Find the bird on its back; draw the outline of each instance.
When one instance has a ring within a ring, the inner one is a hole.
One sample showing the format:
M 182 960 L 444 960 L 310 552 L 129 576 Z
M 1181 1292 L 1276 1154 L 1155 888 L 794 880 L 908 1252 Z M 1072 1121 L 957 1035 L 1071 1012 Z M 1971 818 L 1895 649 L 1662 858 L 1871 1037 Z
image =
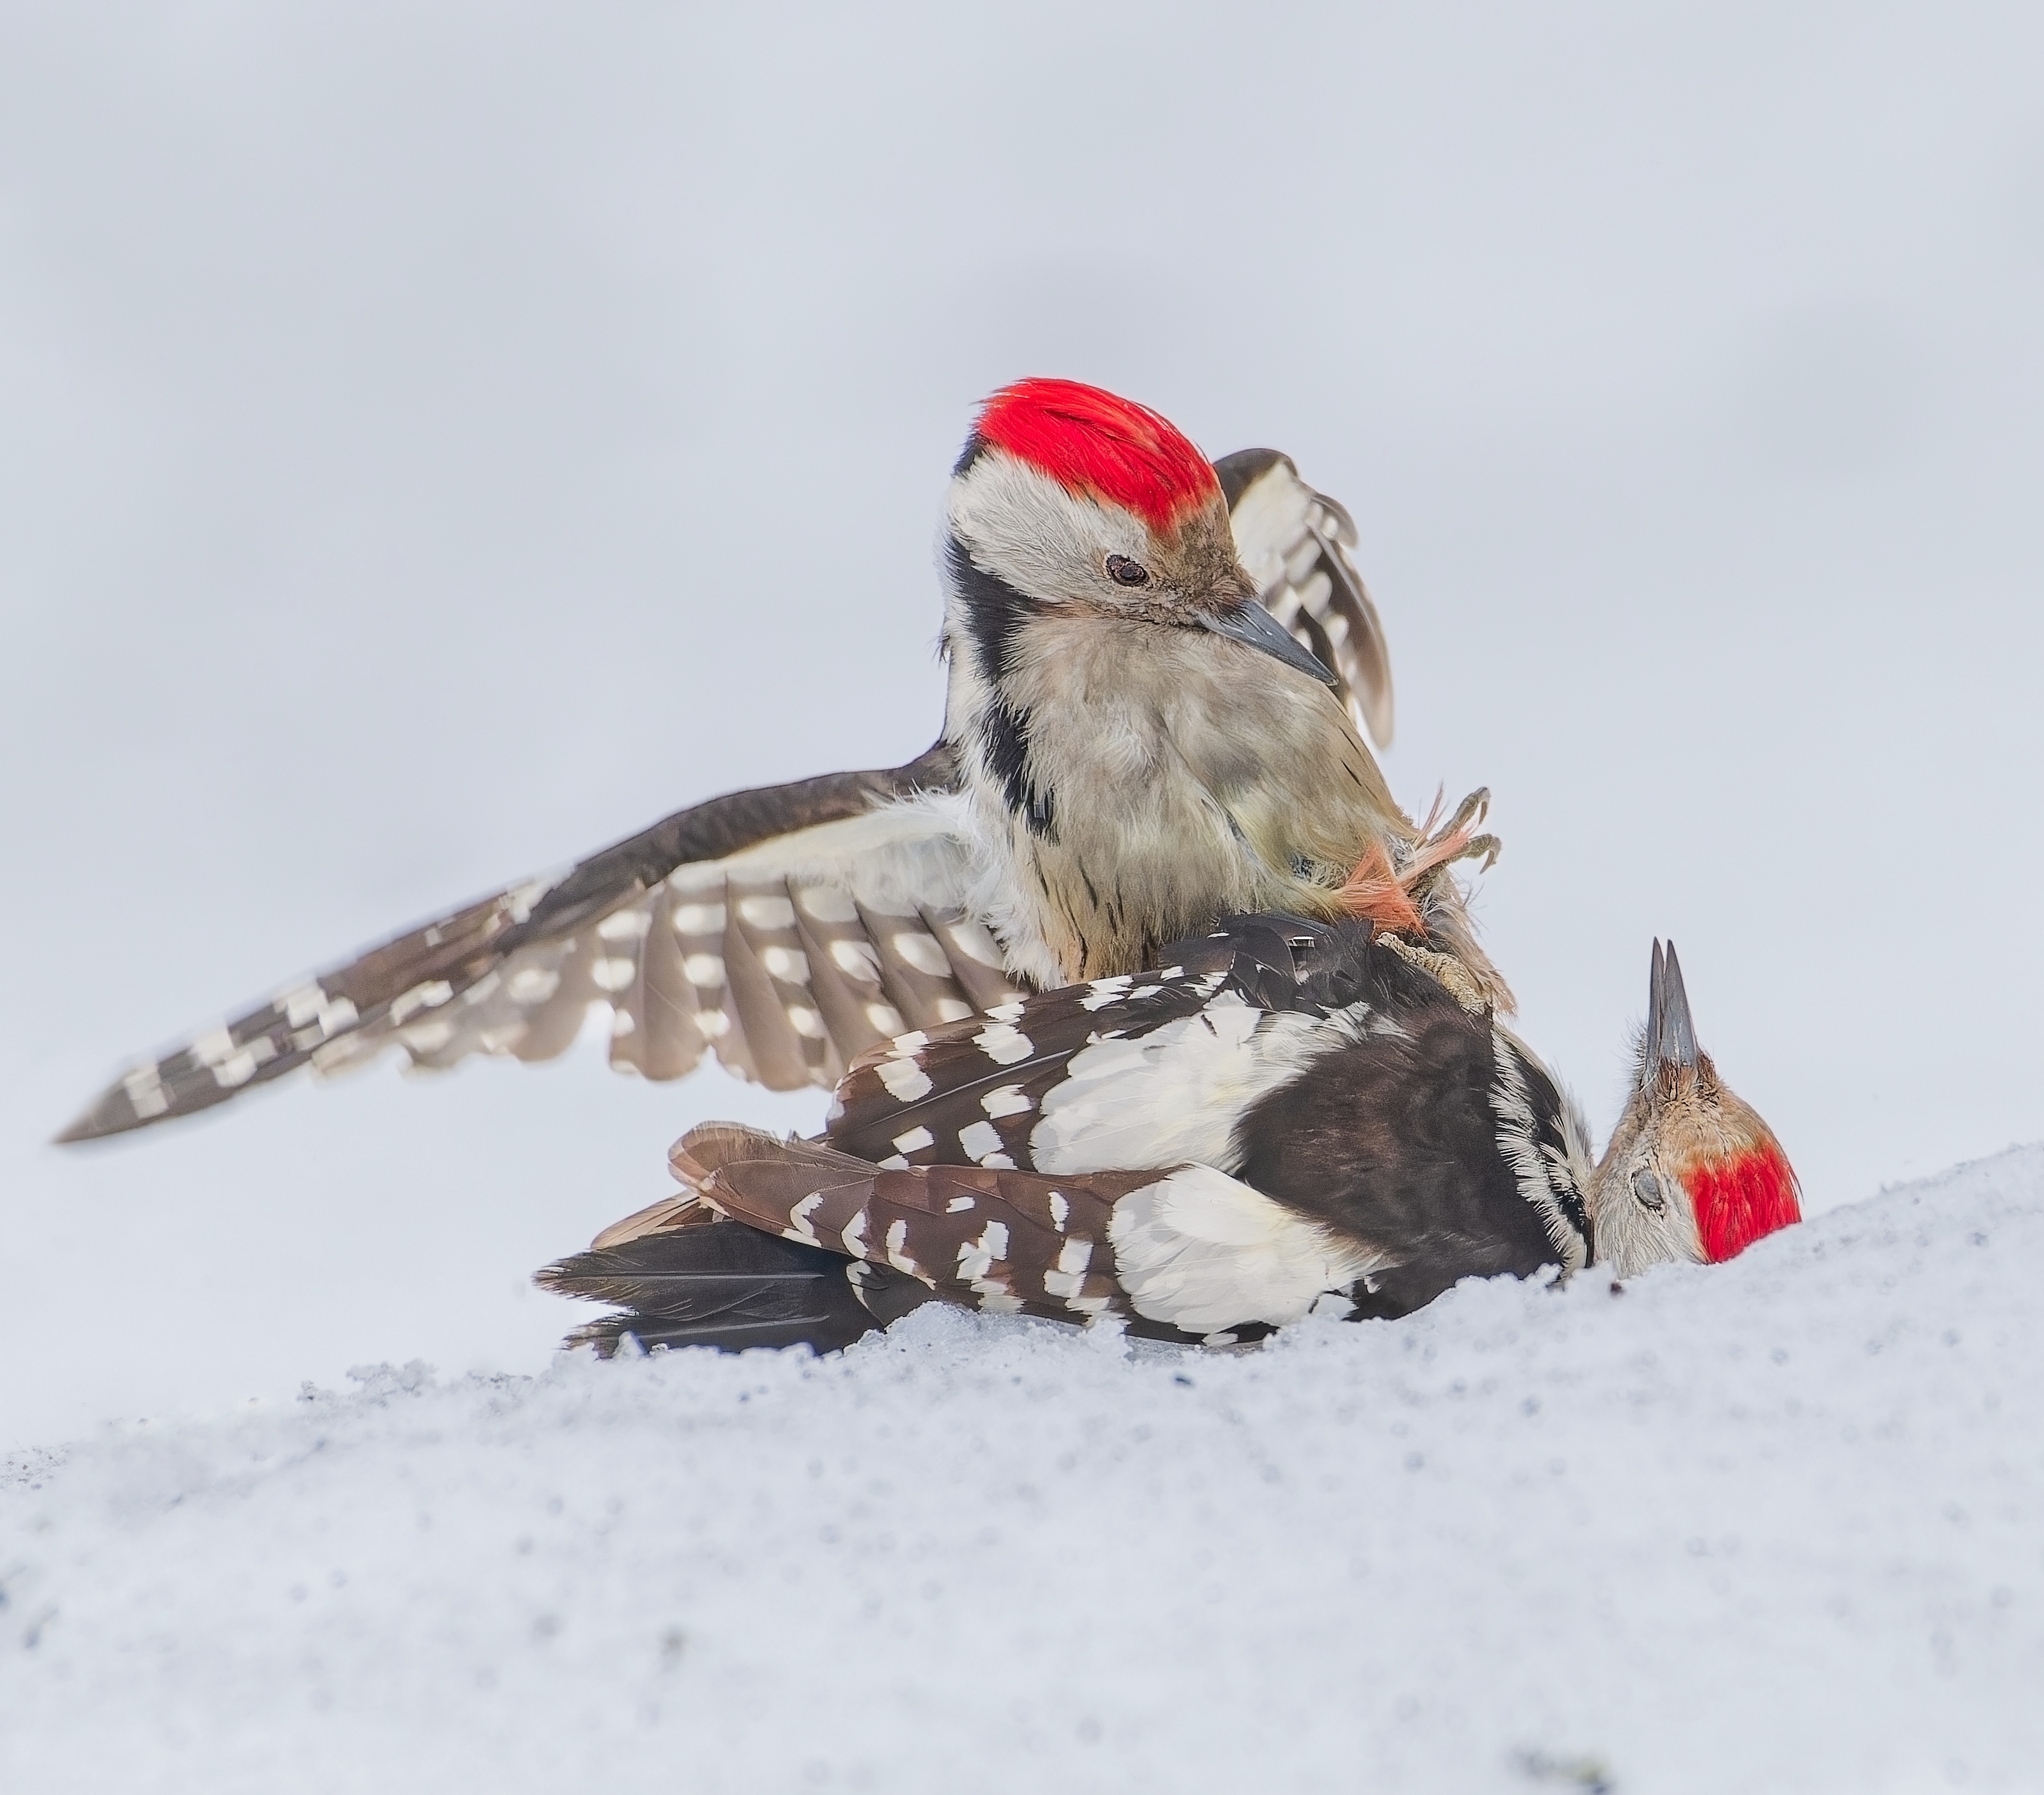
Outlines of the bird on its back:
M 1648 1020 L 1625 1113 L 1602 1158 L 1593 1162 L 1582 1120 L 1550 1073 L 1488 1008 L 1465 1002 L 1371 924 L 1260 915 L 1172 945 L 1163 967 L 1022 999 L 970 1022 L 901 1037 L 851 1068 L 820 1141 L 786 1141 L 728 1123 L 692 1130 L 670 1156 L 683 1188 L 540 1275 L 547 1288 L 624 1306 L 574 1337 L 610 1351 L 628 1333 L 644 1345 L 807 1344 L 827 1351 L 929 1300 L 1075 1321 L 1114 1314 L 1139 1334 L 1230 1345 L 1312 1314 L 1361 1319 L 1409 1314 L 1466 1276 L 1577 1272 L 1594 1260 L 1628 1277 L 1662 1261 L 1719 1262 L 1800 1217 L 1794 1176 L 1773 1133 L 1700 1053 L 1677 961 L 1655 943 Z
M 1140 405 L 1068 381 L 1024 380 L 986 405 L 952 480 L 940 555 L 949 682 L 943 735 L 927 753 L 897 769 L 841 773 L 709 800 L 571 865 L 450 911 L 327 972 L 290 981 L 239 1014 L 130 1068 L 60 1138 L 84 1141 L 196 1112 L 304 1066 L 336 1072 L 398 1047 L 418 1067 L 443 1068 L 476 1052 L 543 1061 L 565 1050 L 594 1004 L 611 1009 L 613 1065 L 657 1079 L 683 1076 L 706 1055 L 774 1089 L 831 1084 L 855 1057 L 906 1030 L 944 1025 L 1031 990 L 1143 968 L 1162 945 L 1232 912 L 1276 908 L 1320 919 L 1370 910 L 1351 873 L 1370 866 L 1379 894 L 1435 882 L 1436 949 L 1490 997 L 1504 992 L 1413 826 L 1393 800 L 1361 731 L 1389 738 L 1392 687 L 1381 624 L 1350 559 L 1353 524 L 1273 451 L 1248 451 L 1210 465 L 1174 425 Z M 1466 808 L 1449 827 L 1457 853 L 1483 850 Z

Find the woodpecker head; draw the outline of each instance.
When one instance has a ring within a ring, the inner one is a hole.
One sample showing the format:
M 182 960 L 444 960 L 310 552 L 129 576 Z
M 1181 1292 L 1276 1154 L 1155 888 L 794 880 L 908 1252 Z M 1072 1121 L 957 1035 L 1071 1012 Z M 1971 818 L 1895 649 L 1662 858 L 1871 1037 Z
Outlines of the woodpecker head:
M 1226 502 L 1215 470 L 1193 444 L 1163 417 L 1135 403 L 1078 382 L 1036 378 L 1005 387 L 987 402 L 954 472 L 947 507 L 947 556 L 955 623 L 982 678 L 997 685 L 1012 667 L 1016 636 L 1032 617 L 1054 615 L 1209 631 L 1249 646 L 1304 676 L 1331 686 L 1334 676 L 1268 615 L 1238 560 Z
M 1622 1277 L 1663 1260 L 1721 1263 L 1768 1233 L 1800 1220 L 1796 1179 L 1776 1137 L 1760 1116 L 1721 1082 L 1709 1057 L 1700 1050 L 1676 952 L 1654 942 L 1648 1014 L 1629 1099 L 1593 1180 L 1591 1209 L 1598 1256 Z

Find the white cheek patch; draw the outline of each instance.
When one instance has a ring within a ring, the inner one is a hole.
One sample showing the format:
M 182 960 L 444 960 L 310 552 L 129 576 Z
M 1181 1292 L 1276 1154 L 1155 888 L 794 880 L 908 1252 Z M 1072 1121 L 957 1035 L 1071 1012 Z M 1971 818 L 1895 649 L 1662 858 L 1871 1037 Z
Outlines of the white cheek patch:
M 1203 1336 L 1254 1321 L 1280 1325 L 1304 1319 L 1324 1298 L 1344 1291 L 1366 1275 L 1388 1268 L 1392 1261 L 1381 1252 L 1343 1242 L 1240 1182 L 1208 1166 L 1193 1164 L 1124 1196 L 1116 1205 L 1108 1229 L 1120 1283 L 1139 1314 Z

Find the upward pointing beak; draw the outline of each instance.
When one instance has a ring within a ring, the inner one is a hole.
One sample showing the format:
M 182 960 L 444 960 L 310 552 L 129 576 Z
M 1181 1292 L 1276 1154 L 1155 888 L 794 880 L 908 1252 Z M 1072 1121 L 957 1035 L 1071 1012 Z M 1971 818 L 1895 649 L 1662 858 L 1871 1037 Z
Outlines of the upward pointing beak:
M 1332 688 L 1337 685 L 1336 677 L 1312 653 L 1301 645 L 1258 602 L 1252 598 L 1220 613 L 1201 613 L 1198 621 L 1209 631 L 1250 646 Z
M 1690 1009 L 1679 964 L 1672 942 L 1665 949 L 1658 939 L 1654 943 L 1646 1037 L 1650 1072 L 1672 1068 L 1693 1069 L 1698 1063 L 1699 1053 Z

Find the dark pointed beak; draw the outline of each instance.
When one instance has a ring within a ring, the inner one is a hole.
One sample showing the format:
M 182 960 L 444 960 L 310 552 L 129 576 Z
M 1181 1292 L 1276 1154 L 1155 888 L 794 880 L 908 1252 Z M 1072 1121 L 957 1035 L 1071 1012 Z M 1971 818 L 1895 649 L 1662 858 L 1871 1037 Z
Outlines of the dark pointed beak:
M 1259 603 L 1250 599 L 1220 613 L 1202 613 L 1198 621 L 1208 631 L 1251 646 L 1332 688 L 1337 684 L 1336 677 L 1312 653 L 1297 641 Z
M 1665 949 L 1658 939 L 1654 942 L 1646 1037 L 1649 1071 L 1657 1073 L 1664 1068 L 1694 1069 L 1700 1057 L 1691 1012 L 1679 964 L 1672 942 Z

